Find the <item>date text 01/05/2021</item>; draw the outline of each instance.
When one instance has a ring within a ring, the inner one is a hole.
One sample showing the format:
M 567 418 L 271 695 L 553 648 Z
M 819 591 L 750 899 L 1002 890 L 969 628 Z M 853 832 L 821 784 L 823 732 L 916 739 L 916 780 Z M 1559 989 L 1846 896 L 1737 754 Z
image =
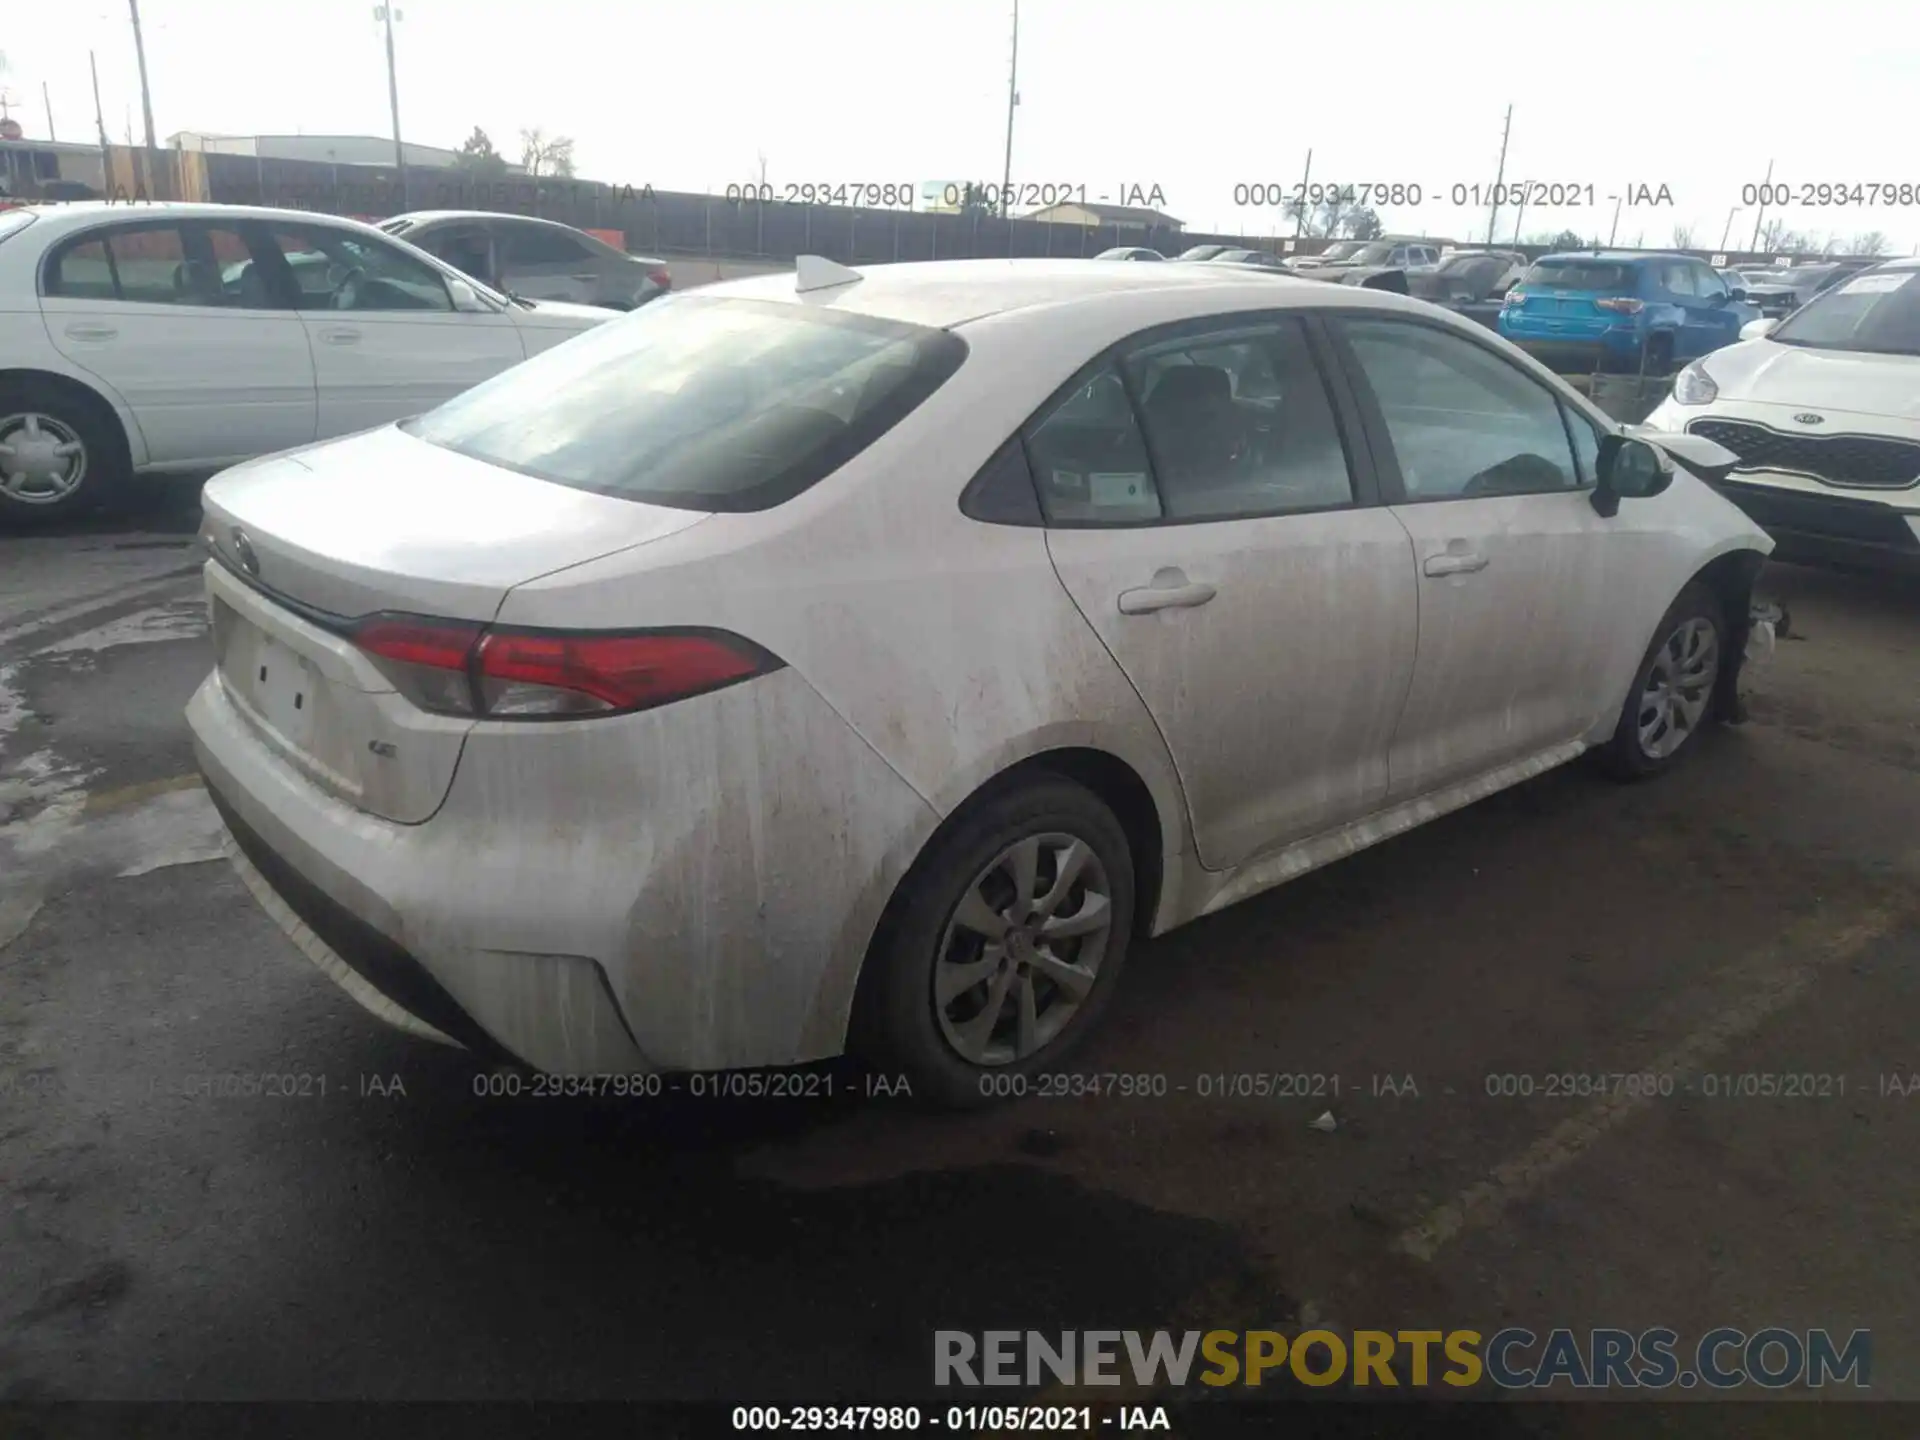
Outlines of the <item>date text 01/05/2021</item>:
M 1669 183 L 1636 181 L 1604 186 L 1591 181 L 1563 180 L 1454 182 L 1440 186 L 1408 181 L 1330 182 L 1253 181 L 1235 183 L 1231 201 L 1238 206 L 1256 208 L 1332 204 L 1417 206 L 1428 203 L 1475 207 L 1492 204 L 1533 208 L 1570 208 L 1618 202 L 1629 208 L 1672 207 L 1675 203 Z

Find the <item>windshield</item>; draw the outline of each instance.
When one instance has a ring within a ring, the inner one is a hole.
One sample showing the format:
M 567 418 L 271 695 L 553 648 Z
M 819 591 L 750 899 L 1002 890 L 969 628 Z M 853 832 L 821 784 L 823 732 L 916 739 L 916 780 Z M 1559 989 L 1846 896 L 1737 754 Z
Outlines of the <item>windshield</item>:
M 1201 260 L 1214 258 L 1223 252 L 1226 247 L 1215 244 L 1204 244 L 1191 247 L 1181 253 L 1179 258 L 1185 260 Z
M 399 234 L 412 227 L 416 222 L 407 218 L 397 218 L 381 222 L 378 227 L 385 233 L 394 234 Z
M 786 500 L 847 462 L 917 406 L 956 370 L 967 352 L 964 342 L 944 331 L 776 302 L 669 296 L 622 320 L 595 328 L 402 425 L 419 439 L 556 483 L 678 508 L 735 511 L 762 509 Z
M 1469 254 L 1456 254 L 1443 259 L 1438 266 L 1438 273 L 1451 276 L 1468 272 L 1477 267 L 1499 263 L 1499 257 Z
M 1346 259 L 1363 248 L 1366 242 L 1350 240 L 1336 242 L 1315 257 L 1325 262 L 1334 262 Z
M 1833 273 L 1835 267 L 1823 265 L 1795 267 L 1775 276 L 1776 282 L 1797 287 L 1816 283 Z
M 1635 288 L 1629 267 L 1617 264 L 1579 259 L 1544 260 L 1535 264 L 1527 273 L 1522 283 L 1527 286 L 1542 286 L 1575 290 L 1608 291 Z
M 1867 272 L 1839 284 L 1786 319 L 1768 335 L 1771 340 L 1804 348 L 1920 356 L 1920 269 Z

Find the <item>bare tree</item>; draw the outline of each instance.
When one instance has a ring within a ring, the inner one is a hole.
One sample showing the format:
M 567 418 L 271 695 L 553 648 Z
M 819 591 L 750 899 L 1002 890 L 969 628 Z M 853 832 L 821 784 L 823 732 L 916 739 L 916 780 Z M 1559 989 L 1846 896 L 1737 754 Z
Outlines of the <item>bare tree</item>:
M 506 174 L 506 161 L 496 151 L 490 138 L 481 127 L 477 126 L 459 149 L 456 167 L 475 177 L 491 179 Z
M 1340 220 L 1341 233 L 1349 238 L 1361 240 L 1374 240 L 1384 236 L 1384 226 L 1378 214 L 1371 207 L 1357 206 L 1348 211 Z
M 548 137 L 542 128 L 521 129 L 521 163 L 530 176 L 572 177 L 574 173 L 574 141 L 571 137 L 561 136 Z
M 1889 247 L 1888 237 L 1881 231 L 1870 231 L 1854 236 L 1847 242 L 1846 249 L 1847 253 L 1858 256 L 1877 256 L 1887 254 Z
M 1777 254 L 1786 254 L 1816 252 L 1821 249 L 1821 242 L 1808 233 L 1790 229 L 1784 219 L 1776 219 L 1767 223 L 1761 233 L 1760 250 Z
M 1671 234 L 1671 247 L 1677 250 L 1688 250 L 1693 248 L 1694 244 L 1693 228 L 1688 225 L 1674 225 Z

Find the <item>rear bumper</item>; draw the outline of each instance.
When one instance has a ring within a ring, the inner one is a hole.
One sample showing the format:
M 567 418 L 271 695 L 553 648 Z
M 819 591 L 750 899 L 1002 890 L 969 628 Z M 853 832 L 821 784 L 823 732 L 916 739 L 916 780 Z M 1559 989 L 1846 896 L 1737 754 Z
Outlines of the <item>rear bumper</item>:
M 1642 336 L 1636 329 L 1624 327 L 1582 336 L 1562 334 L 1508 324 L 1496 324 L 1498 332 L 1543 363 L 1556 370 L 1574 372 L 1638 364 L 1642 351 Z
M 840 1053 L 865 948 L 893 887 L 937 821 L 933 811 L 790 669 L 658 710 L 574 725 L 473 727 L 441 810 L 421 825 L 387 822 L 330 796 L 261 742 L 214 672 L 186 710 L 199 764 L 262 904 L 307 957 L 368 1010 L 417 1034 L 425 1027 L 468 1048 L 562 1075 L 722 1069 L 801 1063 Z

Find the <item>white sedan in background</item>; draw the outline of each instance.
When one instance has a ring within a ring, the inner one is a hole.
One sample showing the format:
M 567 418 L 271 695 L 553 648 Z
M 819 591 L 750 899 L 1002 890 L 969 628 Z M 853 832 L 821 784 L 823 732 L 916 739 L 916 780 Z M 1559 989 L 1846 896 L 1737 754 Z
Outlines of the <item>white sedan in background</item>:
M 249 887 L 310 958 L 366 1007 L 402 1028 L 558 1073 L 591 1075 L 783 1065 L 856 1050 L 939 1102 L 969 1104 L 1061 1063 L 1095 1024 L 1136 937 L 1161 933 L 1595 749 L 1628 777 L 1666 769 L 1731 702 L 1766 537 L 1735 508 L 1495 335 L 1418 301 L 1222 266 L 976 260 L 849 269 L 803 256 L 797 272 L 663 298 L 401 425 L 229 470 L 206 488 L 204 541 L 218 661 L 187 711 L 198 758 Z M 1680 463 L 1709 470 L 1731 458 L 1708 442 L 1669 437 Z
M 425 253 L 358 222 L 300 212 L 223 205 L 94 203 L 20 208 L 0 213 L 0 519 L 63 515 L 107 501 L 133 475 L 198 471 L 383 424 L 427 409 L 617 312 L 585 306 L 515 301 L 486 289 Z
M 1920 260 L 1903 258 L 1844 280 L 1785 319 L 1750 321 L 1741 341 L 1694 361 L 1677 375 L 1671 396 L 1648 420 L 1657 428 L 1707 437 L 1735 453 L 1740 461 L 1719 488 L 1769 531 L 1785 559 L 1828 560 L 1920 573 Z

